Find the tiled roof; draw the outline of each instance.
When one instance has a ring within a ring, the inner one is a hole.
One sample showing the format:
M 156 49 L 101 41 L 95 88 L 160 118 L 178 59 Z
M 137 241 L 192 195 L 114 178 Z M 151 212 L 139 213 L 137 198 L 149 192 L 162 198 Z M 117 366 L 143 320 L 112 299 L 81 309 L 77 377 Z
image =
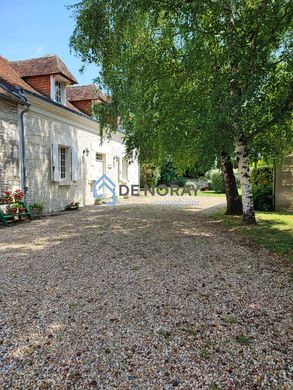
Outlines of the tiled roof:
M 70 109 L 81 113 L 83 111 L 81 111 L 71 103 L 70 102 L 67 98 L 66 105 L 66 107 L 70 108 Z
M 0 81 L 1 79 L 9 83 L 14 86 L 18 86 L 28 90 L 34 91 L 34 89 L 27 84 L 12 68 L 9 61 L 4 58 L 0 56 Z
M 0 96 L 6 98 L 6 99 L 15 101 L 19 103 L 27 105 L 28 103 L 27 99 L 23 93 L 23 89 L 18 86 L 14 86 L 8 83 L 2 79 L 0 79 Z
M 89 100 L 93 100 L 102 102 L 106 102 L 108 98 L 94 85 L 71 87 L 67 88 L 66 95 L 67 93 L 67 102 L 65 107 L 63 105 L 54 101 L 48 97 L 43 95 L 38 92 L 21 78 L 24 77 L 20 71 L 21 66 L 20 63 L 28 63 L 33 60 L 11 62 L 0 56 L 0 95 L 11 99 L 11 98 L 15 99 L 17 94 L 13 92 L 11 87 L 19 87 L 33 95 L 41 98 L 56 105 L 75 113 L 86 117 L 92 120 L 95 120 L 73 105 L 68 98 L 68 96 L 72 96 L 72 101 Z M 61 60 L 58 59 L 63 66 L 67 69 Z M 59 57 L 54 56 L 55 59 Z M 45 57 L 51 59 L 52 57 Z M 71 73 L 67 70 L 72 77 Z
M 67 99 L 72 102 L 76 101 L 89 100 L 99 100 L 103 102 L 106 102 L 106 96 L 93 84 L 89 85 L 83 86 L 75 86 L 67 88 L 66 93 Z
M 55 55 L 54 56 L 50 56 L 32 59 L 16 61 L 13 61 L 10 63 L 14 70 L 18 73 L 20 77 L 24 77 L 45 75 L 52 74 L 59 74 L 63 76 L 69 80 L 73 84 L 77 84 L 77 81 L 60 58 Z

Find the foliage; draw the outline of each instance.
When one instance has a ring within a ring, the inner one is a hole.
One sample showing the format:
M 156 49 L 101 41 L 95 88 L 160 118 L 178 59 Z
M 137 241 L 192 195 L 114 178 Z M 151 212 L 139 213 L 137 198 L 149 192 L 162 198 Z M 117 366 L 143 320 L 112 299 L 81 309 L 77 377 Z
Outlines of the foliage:
M 292 33 L 293 9 L 287 0 L 268 2 L 260 0 L 230 1 L 144 0 L 81 0 L 72 8 L 76 21 L 76 27 L 71 40 L 71 46 L 83 61 L 101 65 L 100 80 L 112 96 L 110 104 L 97 106 L 95 111 L 106 131 L 116 131 L 116 123 L 106 118 L 120 117 L 124 128 L 128 155 L 132 156 L 133 150 L 138 151 L 141 161 L 149 160 L 161 164 L 167 154 L 182 171 L 198 163 L 203 170 L 210 169 L 223 150 L 228 154 L 234 154 L 236 141 L 241 139 L 252 159 L 261 156 L 273 162 L 281 159 L 292 147 L 293 132 L 292 119 Z
M 217 193 L 225 193 L 225 187 L 222 173 L 218 170 L 212 170 L 208 172 L 207 171 L 206 177 L 211 185 L 211 189 L 215 191 Z
M 187 178 L 182 175 L 181 175 L 179 171 L 173 162 L 169 160 L 165 160 L 162 165 L 160 171 L 160 175 L 159 184 L 165 184 L 169 186 L 172 184 L 176 184 L 182 187 L 185 185 Z
M 254 168 L 251 173 L 251 177 L 253 193 L 253 198 L 255 210 L 264 211 L 273 211 L 273 168 L 268 166 Z
M 97 205 L 101 205 L 103 202 L 102 198 L 95 198 L 94 204 Z
M 175 184 L 178 176 L 177 170 L 173 162 L 169 160 L 167 160 L 162 164 L 160 174 L 159 184 L 165 184 L 169 186 L 172 184 Z
M 255 210 L 262 211 L 272 211 L 273 209 L 273 194 L 272 185 L 268 184 L 260 184 L 252 187 L 253 193 L 253 198 Z
M 247 225 L 243 224 L 240 216 L 229 216 L 225 215 L 225 210 L 221 210 L 216 212 L 213 216 L 215 219 L 221 221 L 225 227 L 251 240 L 275 253 L 277 253 L 286 257 L 293 262 L 293 251 L 292 247 L 293 237 L 293 214 L 277 212 L 257 212 L 256 214 L 258 225 Z
M 178 176 L 176 179 L 175 185 L 176 184 L 180 187 L 184 187 L 187 181 L 187 179 L 183 176 Z
M 155 166 L 155 165 L 150 163 L 146 163 L 141 165 L 141 172 L 140 177 L 141 181 L 140 186 L 141 188 L 148 184 L 149 187 L 153 186 L 157 186 L 158 181 L 160 177 L 160 168 Z
M 245 135 L 251 150 L 273 158 L 286 152 L 292 133 L 290 122 L 290 97 L 292 90 L 292 70 L 290 34 L 292 11 L 286 0 L 271 3 L 259 1 L 226 2 L 176 1 L 160 2 L 156 0 L 82 0 L 72 8 L 76 19 L 76 28 L 71 39 L 71 46 L 84 60 L 102 65 L 101 80 L 113 96 L 110 105 L 97 107 L 97 113 L 105 125 L 107 117 L 120 116 L 126 133 L 128 151 L 137 148 L 143 161 L 146 156 L 163 160 L 166 150 L 178 166 L 190 167 L 197 160 L 204 166 L 210 165 L 222 150 L 234 152 L 234 139 L 241 134 Z M 110 120 L 108 124 L 114 131 L 116 125 Z
M 269 166 L 265 166 L 261 167 L 253 168 L 251 174 L 251 178 L 252 184 L 253 186 L 266 185 L 271 185 L 272 187 L 273 181 L 273 168 Z
M 9 209 L 16 209 L 16 210 L 20 207 L 19 203 L 16 202 L 14 203 L 9 204 Z
M 44 204 L 40 202 L 36 202 L 29 206 L 30 208 L 31 209 L 39 209 L 42 214 L 44 209 Z

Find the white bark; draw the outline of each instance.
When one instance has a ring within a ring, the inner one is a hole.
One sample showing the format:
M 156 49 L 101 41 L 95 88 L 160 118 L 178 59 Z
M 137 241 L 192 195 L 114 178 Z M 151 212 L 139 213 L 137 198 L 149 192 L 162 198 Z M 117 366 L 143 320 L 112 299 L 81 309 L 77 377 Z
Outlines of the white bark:
M 249 161 L 246 146 L 243 140 L 239 140 L 236 145 L 237 154 L 240 174 L 240 180 L 242 191 L 243 220 L 247 223 L 256 223 L 255 218 L 255 213 L 254 209 L 252 189 L 251 182 L 249 167 Z

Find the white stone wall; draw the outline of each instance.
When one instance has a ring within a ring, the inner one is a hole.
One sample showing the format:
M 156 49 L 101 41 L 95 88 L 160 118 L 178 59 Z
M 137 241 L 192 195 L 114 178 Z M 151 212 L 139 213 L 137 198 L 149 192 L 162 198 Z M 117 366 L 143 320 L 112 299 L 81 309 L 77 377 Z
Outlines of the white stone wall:
M 79 201 L 81 206 L 93 204 L 94 200 L 92 184 L 93 180 L 98 178 L 95 171 L 95 163 L 96 153 L 101 153 L 105 155 L 105 172 L 117 185 L 119 178 L 122 179 L 122 161 L 125 151 L 120 134 L 113 135 L 111 140 L 106 140 L 101 144 L 98 124 L 90 120 L 35 98 L 30 98 L 31 105 L 30 110 L 25 116 L 26 142 L 26 158 L 28 197 L 29 202 L 43 202 L 46 212 L 62 210 L 68 204 L 73 201 Z M 53 143 L 69 146 L 77 150 L 78 160 L 78 179 L 74 182 L 70 181 L 67 185 L 52 181 L 51 174 L 51 147 Z M 139 169 L 137 161 L 128 167 L 128 176 L 130 184 L 139 184 Z M 82 152 L 87 149 L 89 150 L 89 156 Z M 118 165 L 121 170 L 118 178 Z M 119 162 L 117 165 L 117 157 Z
M 19 166 L 19 141 L 18 118 L 18 105 L 3 99 L 0 99 L 0 194 L 4 191 L 12 191 L 20 187 Z

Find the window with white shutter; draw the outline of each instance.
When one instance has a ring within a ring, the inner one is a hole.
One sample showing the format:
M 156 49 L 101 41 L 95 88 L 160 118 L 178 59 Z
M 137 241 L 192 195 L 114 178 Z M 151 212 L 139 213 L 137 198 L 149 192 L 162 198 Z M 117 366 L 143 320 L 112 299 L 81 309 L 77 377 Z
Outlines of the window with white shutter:
M 57 182 L 61 184 L 70 184 L 71 181 L 76 181 L 78 176 L 78 160 L 77 151 L 73 148 L 69 146 L 65 145 L 56 144 L 52 144 L 51 149 L 51 175 L 52 181 Z

